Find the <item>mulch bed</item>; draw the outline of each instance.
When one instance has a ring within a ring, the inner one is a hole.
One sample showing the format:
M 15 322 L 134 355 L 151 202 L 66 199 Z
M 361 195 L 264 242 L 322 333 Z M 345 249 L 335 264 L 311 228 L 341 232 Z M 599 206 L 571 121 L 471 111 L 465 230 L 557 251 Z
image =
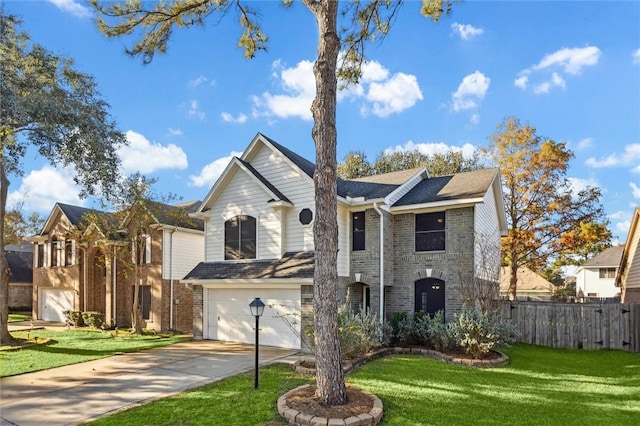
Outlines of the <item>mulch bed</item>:
M 373 407 L 373 401 L 369 395 L 356 388 L 351 387 L 347 387 L 347 392 L 348 402 L 344 405 L 326 406 L 315 397 L 316 386 L 311 386 L 294 391 L 287 396 L 287 403 L 288 407 L 306 414 L 329 419 L 344 419 L 362 414 L 369 413 Z

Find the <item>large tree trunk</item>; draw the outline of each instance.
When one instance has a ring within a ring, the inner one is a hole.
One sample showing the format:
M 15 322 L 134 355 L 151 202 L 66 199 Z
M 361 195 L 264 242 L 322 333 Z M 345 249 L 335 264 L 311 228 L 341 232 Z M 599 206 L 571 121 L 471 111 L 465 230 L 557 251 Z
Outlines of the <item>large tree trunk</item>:
M 314 120 L 312 134 L 316 147 L 316 170 L 314 175 L 316 215 L 314 223 L 315 258 L 314 289 L 314 322 L 317 374 L 316 372 L 317 386 L 316 396 L 327 405 L 339 405 L 348 402 L 341 363 L 341 353 L 338 330 L 337 305 L 337 256 L 338 248 L 336 160 L 337 135 L 336 127 L 337 78 L 336 73 L 340 42 L 337 32 L 337 1 L 326 1 L 320 2 L 304 1 L 316 18 L 319 30 L 318 57 L 314 67 L 314 73 L 316 81 L 316 95 L 311 108 Z
M 511 263 L 510 268 L 511 276 L 510 274 L 509 296 L 509 300 L 513 301 L 516 300 L 517 288 L 517 279 L 518 265 L 513 260 L 516 257 L 512 257 L 512 265 Z
M 6 175 L 4 164 L 0 160 L 0 252 L 0 345 L 12 344 L 16 341 L 9 332 L 8 327 L 8 301 L 9 279 L 10 272 L 4 248 L 5 244 L 4 224 L 6 211 L 6 207 L 8 192 L 9 181 Z

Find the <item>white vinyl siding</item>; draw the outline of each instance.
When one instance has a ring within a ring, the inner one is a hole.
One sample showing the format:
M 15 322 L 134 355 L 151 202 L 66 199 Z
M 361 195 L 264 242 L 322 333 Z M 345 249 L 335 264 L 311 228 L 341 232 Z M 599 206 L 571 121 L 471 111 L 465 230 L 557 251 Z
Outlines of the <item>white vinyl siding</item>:
M 206 262 L 224 260 L 224 221 L 238 215 L 248 215 L 257 219 L 257 259 L 280 258 L 280 245 L 281 233 L 280 224 L 274 211 L 267 203 L 272 198 L 255 180 L 243 171 L 238 169 L 232 177 L 222 193 L 217 199 L 209 213 L 206 226 Z
M 633 235 L 633 238 L 630 244 L 629 256 L 627 259 L 627 264 L 628 270 L 624 272 L 626 273 L 625 285 L 629 288 L 636 288 L 640 287 L 640 229 L 637 229 Z M 640 228 L 640 220 L 637 226 Z
M 620 293 L 620 288 L 615 286 L 615 278 L 600 278 L 600 267 L 589 267 L 587 268 L 581 268 L 576 277 L 576 292 L 578 297 L 587 297 L 590 293 L 594 297 L 604 297 L 602 298 L 614 297 Z
M 350 224 L 351 212 L 346 207 L 341 204 L 338 204 L 338 250 L 339 248 L 337 259 L 338 276 L 350 276 L 349 264 L 350 244 Z
M 499 228 L 498 215 L 494 193 L 490 186 L 483 199 L 483 202 L 475 205 L 474 210 L 475 233 L 474 238 L 478 238 L 482 239 L 482 243 L 478 244 L 474 244 L 474 257 L 477 268 L 481 256 L 487 256 L 487 259 L 500 259 L 501 241 Z M 485 253 L 492 248 L 496 251 L 492 253 Z
M 313 222 L 309 225 L 302 225 L 299 220 L 299 214 L 302 209 L 309 208 L 313 213 L 314 221 L 316 216 L 313 180 L 305 174 L 294 169 L 281 153 L 276 153 L 264 146 L 251 161 L 252 166 L 290 200 L 294 208 L 286 211 L 284 215 L 286 219 L 284 236 L 286 235 L 283 246 L 283 252 L 292 252 L 313 250 Z
M 204 238 L 202 234 L 187 232 L 178 230 L 173 233 L 173 237 L 171 237 L 171 231 L 164 230 L 163 241 L 163 266 L 162 271 L 163 275 L 162 279 L 170 279 L 170 273 L 172 273 L 173 279 L 180 279 L 193 269 L 198 263 L 204 261 Z M 171 267 L 171 245 L 173 253 L 173 261 Z

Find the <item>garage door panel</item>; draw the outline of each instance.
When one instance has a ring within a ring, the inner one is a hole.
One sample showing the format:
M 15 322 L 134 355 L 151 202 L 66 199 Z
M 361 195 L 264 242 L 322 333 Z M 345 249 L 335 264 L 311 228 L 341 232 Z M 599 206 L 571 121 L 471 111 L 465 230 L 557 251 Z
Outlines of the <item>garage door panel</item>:
M 47 321 L 64 322 L 65 318 L 63 313 L 64 311 L 73 309 L 74 295 L 74 290 L 56 289 L 42 289 L 40 295 L 40 319 Z
M 208 305 L 207 321 L 209 326 L 208 335 L 209 339 L 247 343 L 253 343 L 255 339 L 255 319 L 250 312 L 249 305 L 255 297 L 260 297 L 265 304 L 265 310 L 260 320 L 260 343 L 264 345 L 294 348 L 300 348 L 300 290 L 262 289 L 258 290 L 244 289 L 237 290 L 227 289 L 208 289 L 207 299 Z

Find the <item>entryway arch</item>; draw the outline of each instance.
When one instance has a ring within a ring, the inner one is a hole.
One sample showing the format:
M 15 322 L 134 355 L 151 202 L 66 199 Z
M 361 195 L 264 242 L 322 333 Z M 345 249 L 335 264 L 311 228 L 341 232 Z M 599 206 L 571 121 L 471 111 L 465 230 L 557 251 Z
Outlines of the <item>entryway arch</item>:
M 425 278 L 415 281 L 415 285 L 414 312 L 424 311 L 432 316 L 440 310 L 445 311 L 445 281 L 437 278 Z

